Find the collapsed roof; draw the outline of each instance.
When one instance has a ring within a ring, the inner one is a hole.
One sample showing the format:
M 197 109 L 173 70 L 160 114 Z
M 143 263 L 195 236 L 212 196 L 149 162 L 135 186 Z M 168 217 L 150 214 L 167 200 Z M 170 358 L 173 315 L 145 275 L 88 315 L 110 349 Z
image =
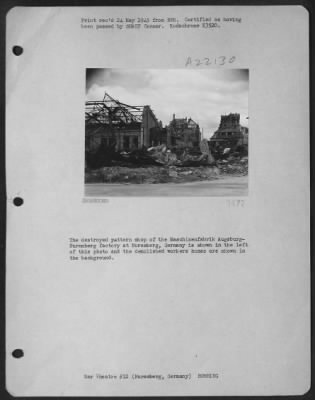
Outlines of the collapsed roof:
M 114 99 L 109 94 L 105 92 L 103 100 L 99 101 L 87 101 L 85 108 L 85 119 L 87 124 L 102 124 L 109 125 L 114 127 L 118 127 L 126 125 L 126 124 L 141 123 L 142 121 L 143 110 L 144 106 L 131 106 Z

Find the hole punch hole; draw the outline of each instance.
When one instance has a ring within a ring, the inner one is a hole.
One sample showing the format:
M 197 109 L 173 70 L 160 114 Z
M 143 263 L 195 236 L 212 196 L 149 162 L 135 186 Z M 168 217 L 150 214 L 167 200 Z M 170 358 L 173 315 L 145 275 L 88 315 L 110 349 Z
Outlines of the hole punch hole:
M 23 53 L 23 47 L 16 45 L 17 46 L 13 46 L 12 51 L 14 55 L 19 56 Z
M 18 207 L 22 205 L 24 202 L 24 200 L 23 199 L 19 197 L 15 197 L 13 200 L 14 205 Z
M 16 349 L 12 352 L 12 356 L 15 358 L 22 358 L 24 355 L 24 353 L 22 349 Z

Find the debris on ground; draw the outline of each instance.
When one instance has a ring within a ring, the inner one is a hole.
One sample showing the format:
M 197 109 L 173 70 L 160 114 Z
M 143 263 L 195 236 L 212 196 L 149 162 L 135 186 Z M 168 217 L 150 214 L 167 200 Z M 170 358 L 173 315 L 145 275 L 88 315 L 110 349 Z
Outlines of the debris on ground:
M 165 145 L 156 146 L 148 149 L 141 149 L 128 152 L 115 152 L 114 150 L 103 152 L 98 152 L 94 158 L 90 156 L 86 158 L 86 166 L 85 179 L 86 183 L 118 183 L 131 184 L 154 183 L 180 183 L 218 179 L 219 175 L 243 176 L 248 174 L 248 157 L 240 157 L 239 153 L 234 153 L 226 152 L 227 158 L 215 160 L 212 155 L 209 149 L 201 141 L 200 149 L 170 149 Z
M 181 183 L 197 181 L 217 179 L 220 170 L 216 167 L 195 167 L 191 168 L 187 167 L 167 166 L 152 166 L 133 168 L 127 167 L 115 166 L 113 167 L 105 167 L 95 170 L 86 170 L 85 178 L 86 182 L 84 183 L 131 183 L 135 184 L 150 183 Z
M 248 157 L 246 157 L 240 158 L 239 156 L 235 155 L 231 155 L 225 160 L 218 160 L 217 163 L 219 169 L 221 174 L 226 175 L 232 175 L 243 176 L 248 174 Z

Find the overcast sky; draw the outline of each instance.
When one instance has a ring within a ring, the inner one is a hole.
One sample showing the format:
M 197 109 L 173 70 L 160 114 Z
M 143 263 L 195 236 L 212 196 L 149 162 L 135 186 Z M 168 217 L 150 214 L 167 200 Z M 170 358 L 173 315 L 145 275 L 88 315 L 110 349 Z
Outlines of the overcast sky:
M 241 117 L 241 125 L 248 126 L 248 90 L 249 82 L 247 69 L 188 69 L 166 70 L 135 70 L 113 69 L 87 69 L 86 100 L 103 100 L 105 91 L 112 97 L 124 103 L 131 105 L 150 105 L 158 119 L 163 121 L 163 127 L 171 121 L 174 112 L 177 118 L 191 117 L 203 130 L 204 137 L 209 138 L 218 127 L 221 114 L 239 113 Z

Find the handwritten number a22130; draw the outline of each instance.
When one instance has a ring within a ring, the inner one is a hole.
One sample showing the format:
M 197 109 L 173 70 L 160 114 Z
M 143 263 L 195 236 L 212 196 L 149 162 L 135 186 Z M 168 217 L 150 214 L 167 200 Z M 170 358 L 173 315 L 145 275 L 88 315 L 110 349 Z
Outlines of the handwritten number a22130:
M 194 66 L 200 66 L 204 65 L 206 66 L 215 65 L 222 66 L 228 63 L 231 64 L 236 60 L 235 56 L 230 57 L 222 56 L 217 56 L 219 57 L 212 58 L 206 57 L 199 59 L 192 59 L 191 57 L 187 57 L 186 64 L 185 62 L 185 67 Z

